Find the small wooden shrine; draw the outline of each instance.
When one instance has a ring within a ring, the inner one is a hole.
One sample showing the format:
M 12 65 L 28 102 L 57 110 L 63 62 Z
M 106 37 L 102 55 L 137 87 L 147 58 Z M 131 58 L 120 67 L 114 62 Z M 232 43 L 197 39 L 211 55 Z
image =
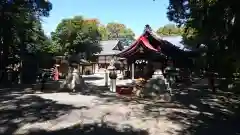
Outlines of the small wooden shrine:
M 55 64 L 59 65 L 59 71 L 61 76 L 65 76 L 68 73 L 69 69 L 69 64 L 72 63 L 76 63 L 78 65 L 78 69 L 81 74 L 91 74 L 95 73 L 95 69 L 96 70 L 94 65 L 97 63 L 90 62 L 84 59 L 79 55 L 81 54 L 72 54 L 74 55 L 66 56 L 56 56 L 54 57 L 55 63 Z
M 165 40 L 159 36 L 153 31 L 152 30 L 149 25 L 146 25 L 143 34 L 131 45 L 127 48 L 120 52 L 117 56 L 121 58 L 125 58 L 127 62 L 128 67 L 128 71 L 132 72 L 131 73 L 131 77 L 132 79 L 137 78 L 144 77 L 142 78 L 147 78 L 151 77 L 151 76 L 156 69 L 161 69 L 163 70 L 169 62 L 169 60 L 176 66 L 182 68 L 180 67 L 185 67 L 190 66 L 185 64 L 193 63 L 192 62 L 191 57 L 195 57 L 198 53 L 189 50 L 187 51 L 180 48 Z
M 82 57 L 82 54 L 80 53 L 76 54 L 72 54 L 74 55 L 69 56 L 68 61 L 70 63 L 76 63 L 78 66 L 79 73 L 89 75 L 89 74 L 93 74 L 95 71 L 95 63 L 88 61 Z

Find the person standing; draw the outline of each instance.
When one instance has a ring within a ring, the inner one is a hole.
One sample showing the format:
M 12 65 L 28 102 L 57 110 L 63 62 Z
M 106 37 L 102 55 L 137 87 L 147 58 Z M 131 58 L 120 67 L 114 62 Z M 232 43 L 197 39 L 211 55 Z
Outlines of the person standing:
M 59 80 L 59 76 L 58 65 L 55 65 L 54 68 L 54 80 L 57 81 Z

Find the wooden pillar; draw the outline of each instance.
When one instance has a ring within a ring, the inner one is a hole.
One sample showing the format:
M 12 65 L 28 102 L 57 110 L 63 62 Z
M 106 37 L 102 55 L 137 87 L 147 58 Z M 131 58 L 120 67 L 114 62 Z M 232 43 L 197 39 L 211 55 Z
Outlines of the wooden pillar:
M 79 72 L 82 76 L 82 68 L 83 68 L 81 64 L 79 66 Z
M 92 66 L 92 74 L 94 74 L 94 65 L 93 62 L 91 68 Z
M 83 64 L 82 66 L 82 75 L 84 75 L 84 70 L 85 66 Z
M 105 68 L 106 70 L 107 68 L 107 60 L 105 55 L 105 66 L 104 64 Z
M 131 71 L 132 69 L 131 74 L 131 79 L 134 80 L 135 72 L 135 67 L 133 62 L 131 65 Z

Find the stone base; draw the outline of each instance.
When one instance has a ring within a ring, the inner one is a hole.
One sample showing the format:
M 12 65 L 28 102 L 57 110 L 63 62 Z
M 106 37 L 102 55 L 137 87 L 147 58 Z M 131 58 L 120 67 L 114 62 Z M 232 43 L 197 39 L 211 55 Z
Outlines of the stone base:
M 61 82 L 55 81 L 51 82 L 48 82 L 44 84 L 44 90 L 56 90 L 60 89 Z M 33 89 L 36 90 L 41 90 L 42 86 L 42 84 L 35 84 L 34 86 L 33 84 Z

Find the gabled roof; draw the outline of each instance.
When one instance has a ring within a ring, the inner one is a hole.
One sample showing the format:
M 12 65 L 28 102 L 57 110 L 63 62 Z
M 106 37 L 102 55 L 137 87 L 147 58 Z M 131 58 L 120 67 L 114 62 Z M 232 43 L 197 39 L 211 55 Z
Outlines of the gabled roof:
M 102 48 L 102 52 L 101 50 L 100 54 L 96 54 L 99 55 L 113 55 L 117 54 L 122 51 L 124 47 L 122 46 L 120 41 L 118 40 L 108 40 L 104 41 L 100 41 L 100 44 Z
M 145 29 L 142 35 L 131 45 L 118 54 L 121 57 L 128 57 L 138 52 L 140 48 L 140 47 L 144 49 L 149 52 L 160 53 L 165 55 L 166 56 L 173 55 L 177 56 L 178 55 L 185 54 L 184 46 L 185 45 L 181 44 L 181 37 L 177 37 L 177 40 L 172 40 L 175 38 L 171 37 L 161 37 L 158 35 L 153 31 L 151 29 L 149 25 L 146 25 Z

